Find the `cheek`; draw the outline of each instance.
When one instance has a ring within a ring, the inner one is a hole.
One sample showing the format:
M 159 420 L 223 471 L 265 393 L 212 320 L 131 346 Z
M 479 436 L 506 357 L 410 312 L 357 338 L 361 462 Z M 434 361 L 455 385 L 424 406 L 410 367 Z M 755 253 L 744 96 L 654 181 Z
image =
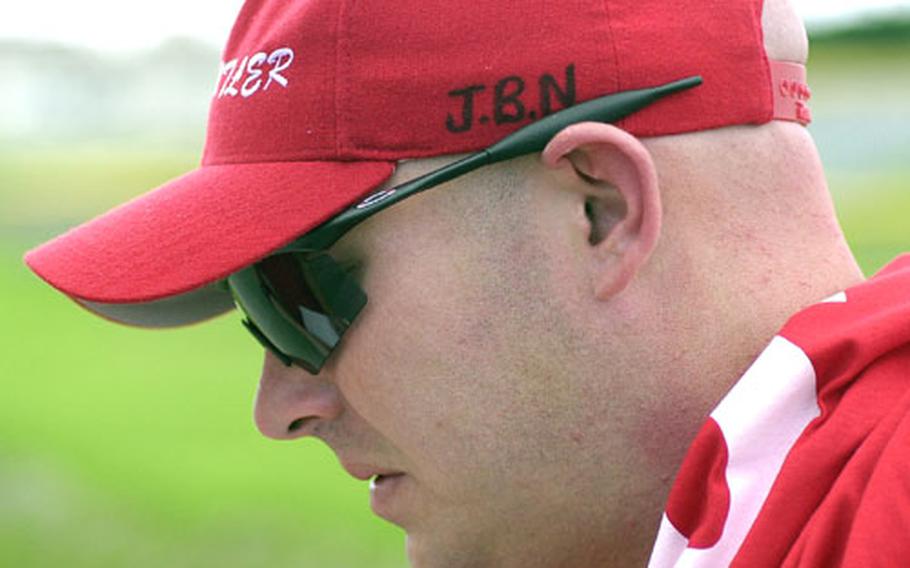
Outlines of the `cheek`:
M 438 442 L 438 431 L 454 436 L 449 430 L 451 422 L 475 421 L 485 413 L 485 399 L 479 391 L 484 373 L 494 358 L 490 350 L 489 323 L 485 310 L 478 308 L 469 283 L 461 279 L 454 263 L 438 258 L 386 266 L 383 270 L 374 270 L 364 282 L 369 298 L 367 306 L 345 338 L 338 364 L 338 374 L 350 403 L 386 435 L 400 439 Z M 406 274 L 406 278 L 396 278 L 392 274 Z
M 554 401 L 554 377 L 548 356 L 542 356 L 541 331 L 553 326 L 532 313 L 537 302 L 530 290 L 518 290 L 494 270 L 502 260 L 478 258 L 478 251 L 461 251 L 457 245 L 436 243 L 388 257 L 390 262 L 370 268 L 363 284 L 370 298 L 366 308 L 346 338 L 338 371 L 347 400 L 369 424 L 392 443 L 432 488 L 439 488 L 440 500 L 495 501 L 506 477 L 513 488 L 527 482 L 530 492 L 539 472 L 542 446 L 553 446 L 561 434 L 549 417 Z M 564 389 L 557 388 L 557 399 L 569 396 Z M 542 282 L 541 275 L 528 281 Z

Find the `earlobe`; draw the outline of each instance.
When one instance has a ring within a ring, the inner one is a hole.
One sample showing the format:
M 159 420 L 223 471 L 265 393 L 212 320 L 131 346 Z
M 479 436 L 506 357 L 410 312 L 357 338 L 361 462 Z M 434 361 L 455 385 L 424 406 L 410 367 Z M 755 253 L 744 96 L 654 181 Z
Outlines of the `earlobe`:
M 661 228 L 662 212 L 656 168 L 647 148 L 633 136 L 612 125 L 590 122 L 570 126 L 555 136 L 545 149 L 542 156 L 544 165 L 555 169 L 567 159 L 586 185 L 585 212 L 590 224 L 588 240 L 595 294 L 599 299 L 606 300 L 622 292 L 636 276 L 649 259 L 657 244 Z

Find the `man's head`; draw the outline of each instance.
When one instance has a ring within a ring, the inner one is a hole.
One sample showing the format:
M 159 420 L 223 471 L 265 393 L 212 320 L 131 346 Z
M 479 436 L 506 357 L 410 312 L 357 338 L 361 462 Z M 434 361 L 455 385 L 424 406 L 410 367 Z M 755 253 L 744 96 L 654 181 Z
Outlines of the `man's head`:
M 390 494 L 375 499 L 378 512 L 408 531 L 410 558 L 419 566 L 561 566 L 630 565 L 647 552 L 671 477 L 703 416 L 746 363 L 793 305 L 774 306 L 781 296 L 748 289 L 749 283 L 777 289 L 766 276 L 791 262 L 773 245 L 812 235 L 823 225 L 826 251 L 838 238 L 812 143 L 801 125 L 775 123 L 640 140 L 608 124 L 582 124 L 565 129 L 542 153 L 472 173 L 380 213 L 346 235 L 332 250 L 340 260 L 362 263 L 363 285 L 371 300 L 337 355 L 316 378 L 266 355 L 256 407 L 256 422 L 263 433 L 279 440 L 314 435 L 328 442 L 351 471 L 371 473 L 404 473 Z M 766 46 L 780 60 L 805 63 L 805 32 L 785 2 L 770 2 L 765 11 Z M 387 185 L 391 187 L 458 159 L 451 156 L 403 162 Z M 764 246 L 765 257 L 747 257 Z
M 453 153 L 479 149 L 569 100 L 657 84 L 695 74 L 705 75 L 705 87 L 613 126 L 590 122 L 573 125 L 556 134 L 542 153 L 483 168 L 396 204 L 354 227 L 328 250 L 339 263 L 359 265 L 357 277 L 370 300 L 317 376 L 266 355 L 254 415 L 263 434 L 280 440 L 314 435 L 329 444 L 349 471 L 360 478 L 381 474 L 373 494 L 376 512 L 407 530 L 410 559 L 420 567 L 629 565 L 645 559 L 670 480 L 702 417 L 796 304 L 810 302 L 854 270 L 830 208 L 814 146 L 799 121 L 806 118 L 798 79 L 773 76 L 767 57 L 785 63 L 805 63 L 805 32 L 786 0 L 707 8 L 699 1 L 669 8 L 664 2 L 577 2 L 556 16 L 552 5 L 513 10 L 497 2 L 464 5 L 411 3 L 382 10 L 402 13 L 371 22 L 369 4 L 248 2 L 229 43 L 224 72 L 215 95 L 207 154 L 209 183 L 246 184 L 267 203 L 249 218 L 220 205 L 227 239 L 250 222 L 257 226 L 222 248 L 226 253 L 179 272 L 164 288 L 155 281 L 133 296 L 114 286 L 92 295 L 69 292 L 84 304 L 112 318 L 147 324 L 147 311 L 169 312 L 163 323 L 175 323 L 172 295 L 214 314 L 224 309 L 218 286 L 199 279 L 202 268 L 219 279 L 282 246 L 379 186 L 392 187 L 458 159 Z M 284 93 L 294 60 L 332 68 L 310 85 L 319 103 L 304 109 L 271 95 Z M 274 33 L 309 10 L 308 33 L 322 33 L 305 51 L 256 44 L 258 29 Z M 263 129 L 265 138 L 287 158 L 259 171 L 254 160 Z M 318 179 L 327 188 L 298 198 L 294 187 Z M 289 156 L 301 150 L 312 153 L 305 172 Z M 256 104 L 263 122 L 248 120 L 244 105 Z M 153 300 L 125 315 L 118 305 Z M 575 17 L 574 38 L 561 19 Z

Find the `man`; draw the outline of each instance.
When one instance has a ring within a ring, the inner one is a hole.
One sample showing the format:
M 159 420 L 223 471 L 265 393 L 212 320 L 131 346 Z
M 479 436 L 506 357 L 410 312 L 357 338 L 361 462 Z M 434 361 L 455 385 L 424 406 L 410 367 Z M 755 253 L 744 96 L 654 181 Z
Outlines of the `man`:
M 613 1 L 513 5 L 497 2 L 262 2 L 247 2 L 228 42 L 214 95 L 203 167 L 30 253 L 29 266 L 77 302 L 112 320 L 147 326 L 177 325 L 211 317 L 239 304 L 248 330 L 267 348 L 254 416 L 261 432 L 276 439 L 316 436 L 330 445 L 349 474 L 371 482 L 373 510 L 407 531 L 410 561 L 420 567 L 574 567 L 643 565 L 776 566 L 896 565 L 907 557 L 906 412 L 910 304 L 897 292 L 910 282 L 907 258 L 865 284 L 835 218 L 814 144 L 807 132 L 806 33 L 787 0 L 730 3 Z M 486 154 L 462 156 L 500 143 Z M 593 99 L 606 111 L 579 104 Z

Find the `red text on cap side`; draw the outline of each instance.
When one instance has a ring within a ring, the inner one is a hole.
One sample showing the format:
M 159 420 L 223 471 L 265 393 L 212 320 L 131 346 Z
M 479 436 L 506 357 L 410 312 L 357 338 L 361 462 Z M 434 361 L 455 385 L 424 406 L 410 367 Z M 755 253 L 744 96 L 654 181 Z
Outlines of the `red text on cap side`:
M 810 99 L 812 95 L 810 87 L 805 83 L 801 81 L 789 79 L 782 79 L 779 84 L 780 95 L 784 98 L 793 100 L 796 108 L 796 119 L 803 124 L 807 124 L 811 122 L 812 118 L 810 107 L 806 104 Z

